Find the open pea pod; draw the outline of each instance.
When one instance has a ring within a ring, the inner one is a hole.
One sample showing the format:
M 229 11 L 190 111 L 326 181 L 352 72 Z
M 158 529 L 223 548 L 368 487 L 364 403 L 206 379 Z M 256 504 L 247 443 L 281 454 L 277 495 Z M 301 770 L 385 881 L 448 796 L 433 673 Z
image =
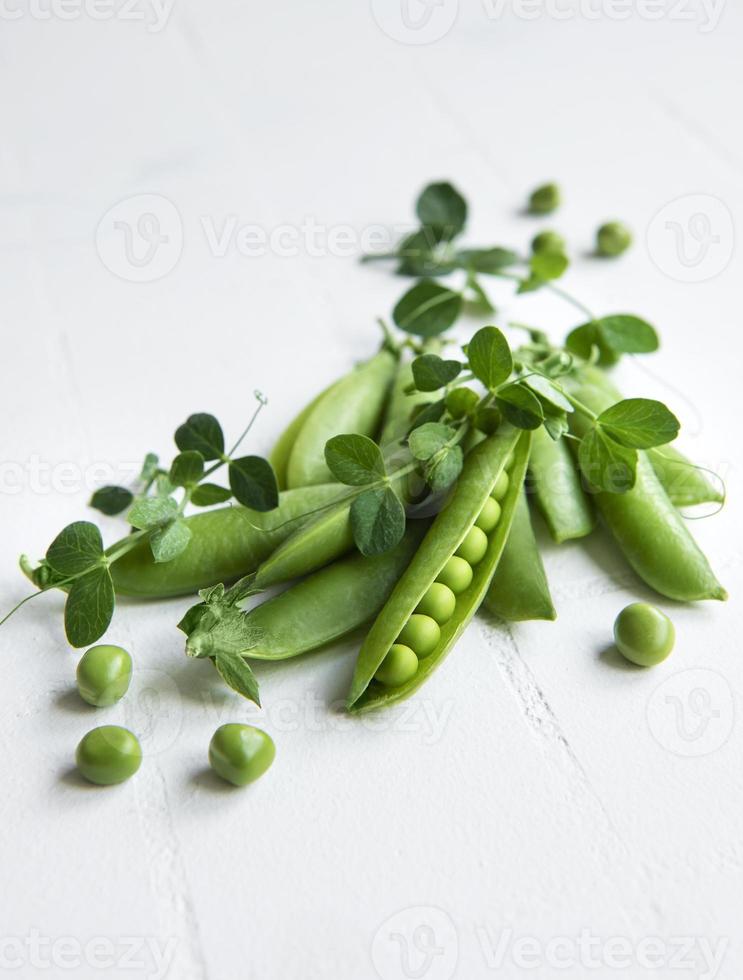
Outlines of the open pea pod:
M 510 622 L 517 622 L 533 620 L 554 620 L 556 615 L 545 571 L 532 525 L 526 494 L 521 491 L 506 544 L 487 593 L 484 603 L 489 611 Z
M 443 660 L 473 616 L 486 593 L 506 541 L 524 479 L 532 434 L 509 428 L 484 441 L 469 453 L 452 495 L 436 519 L 372 627 L 360 651 L 348 699 L 348 710 L 355 712 L 381 707 L 404 699 L 414 692 Z M 392 683 L 395 671 L 389 669 L 389 659 L 403 648 L 405 661 L 399 683 Z M 491 496 L 498 480 L 507 487 L 500 504 Z M 417 652 L 403 642 L 410 635 Z

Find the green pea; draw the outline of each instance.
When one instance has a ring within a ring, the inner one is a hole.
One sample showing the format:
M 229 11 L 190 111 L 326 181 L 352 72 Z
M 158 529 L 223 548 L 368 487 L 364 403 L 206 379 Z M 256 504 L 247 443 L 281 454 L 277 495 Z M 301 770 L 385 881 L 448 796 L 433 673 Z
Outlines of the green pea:
M 128 652 L 119 646 L 101 644 L 90 648 L 79 661 L 76 674 L 78 690 L 82 698 L 91 705 L 101 707 L 112 705 L 121 699 L 129 688 L 132 672 L 132 661 Z
M 275 757 L 275 744 L 267 733 L 255 727 L 238 723 L 228 723 L 219 727 L 212 737 L 209 747 L 209 761 L 213 770 L 224 779 L 236 786 L 243 786 L 256 780 L 269 769 Z
M 536 235 L 533 239 L 531 244 L 532 252 L 536 254 L 564 254 L 566 247 L 566 243 L 564 238 L 557 232 L 550 230 L 546 230 Z
M 504 464 L 504 470 L 509 471 L 513 465 L 515 458 L 514 452 L 512 450 L 506 457 Z
M 395 643 L 390 649 L 374 675 L 376 680 L 389 687 L 397 687 L 405 683 L 415 675 L 418 669 L 418 660 L 412 649 L 404 644 Z
M 495 482 L 491 495 L 496 501 L 501 502 L 506 496 L 510 482 L 508 474 L 504 469 L 499 475 Z
M 609 222 L 599 228 L 596 235 L 596 250 L 598 255 L 609 257 L 615 257 L 620 255 L 628 249 L 632 243 L 632 234 L 625 224 L 618 222 Z
M 120 783 L 131 777 L 140 767 L 142 756 L 140 744 L 135 735 L 127 729 L 116 725 L 108 725 L 95 728 L 86 734 L 80 742 L 76 751 L 76 761 L 79 771 L 88 781 L 100 785 L 108 785 Z
M 557 209 L 561 202 L 561 196 L 559 187 L 554 183 L 548 183 L 537 188 L 532 192 L 529 198 L 529 212 L 536 214 L 542 214 L 551 212 Z
M 488 540 L 486 534 L 478 527 L 474 526 L 469 531 L 456 551 L 455 554 L 467 561 L 473 566 L 478 564 L 484 557 L 487 551 L 488 545 Z
M 417 613 L 431 617 L 440 625 L 446 623 L 453 615 L 456 605 L 456 598 L 453 591 L 447 586 L 441 583 L 433 582 L 428 588 L 416 608 Z
M 499 503 L 494 499 L 491 496 L 485 503 L 478 517 L 475 522 L 475 526 L 483 531 L 486 535 L 492 532 L 498 523 L 501 515 L 501 508 Z
M 473 570 L 470 564 L 462 558 L 453 555 L 446 563 L 437 577 L 436 581 L 441 583 L 449 587 L 455 595 L 459 595 L 467 589 L 471 583 L 473 578 Z
M 640 666 L 654 666 L 666 659 L 673 649 L 675 638 L 675 631 L 671 620 L 657 608 L 649 604 L 639 602 L 630 604 L 619 613 L 614 624 L 614 636 L 617 647 L 626 659 Z
M 418 658 L 424 658 L 432 653 L 438 645 L 440 640 L 440 628 L 436 621 L 428 615 L 413 614 L 400 633 L 397 639 L 397 643 L 410 648 Z

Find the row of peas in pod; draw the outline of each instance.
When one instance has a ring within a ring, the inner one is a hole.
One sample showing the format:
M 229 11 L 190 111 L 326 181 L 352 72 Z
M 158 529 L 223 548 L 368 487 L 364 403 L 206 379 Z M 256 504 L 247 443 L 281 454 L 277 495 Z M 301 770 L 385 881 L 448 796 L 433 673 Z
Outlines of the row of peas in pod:
M 497 478 L 490 495 L 485 501 L 475 521 L 452 556 L 446 562 L 433 583 L 429 586 L 374 675 L 374 680 L 387 687 L 399 687 L 412 679 L 417 673 L 420 661 L 433 654 L 441 644 L 441 630 L 457 613 L 458 597 L 467 592 L 473 581 L 474 569 L 485 558 L 489 545 L 489 537 L 499 523 L 502 512 L 501 505 L 509 486 L 508 468 L 514 463 L 512 453 Z
M 142 749 L 137 736 L 125 727 L 109 724 L 96 727 L 87 733 L 78 744 L 75 757 L 78 770 L 87 781 L 97 785 L 113 785 L 124 782 L 139 770 L 142 760 Z M 275 757 L 275 746 L 269 735 L 260 729 L 245 724 L 230 723 L 219 726 L 210 741 L 208 756 L 212 769 L 225 780 L 238 787 L 254 781 L 267 771 Z M 78 693 L 85 702 L 96 708 L 110 707 L 120 701 L 129 689 L 133 673 L 132 657 L 123 647 L 102 643 L 87 650 L 78 663 L 76 675 Z

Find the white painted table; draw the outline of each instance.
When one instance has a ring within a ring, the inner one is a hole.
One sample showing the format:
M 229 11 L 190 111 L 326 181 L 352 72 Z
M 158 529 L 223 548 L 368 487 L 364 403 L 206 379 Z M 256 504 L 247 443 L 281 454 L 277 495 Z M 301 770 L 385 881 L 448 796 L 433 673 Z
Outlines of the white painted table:
M 567 279 L 573 291 L 602 312 L 637 311 L 659 326 L 665 347 L 646 364 L 621 367 L 625 390 L 665 398 L 684 420 L 681 447 L 726 474 L 731 501 L 721 515 L 694 528 L 733 597 L 728 604 L 672 609 L 680 640 L 672 659 L 651 672 L 624 669 L 605 653 L 614 615 L 630 598 L 647 595 L 601 538 L 557 550 L 542 537 L 560 619 L 506 630 L 481 619 L 411 705 L 372 723 L 350 722 L 338 711 L 355 657 L 351 645 L 260 673 L 266 708 L 260 713 L 224 691 L 209 664 L 186 662 L 175 624 L 188 602 L 121 606 L 108 637 L 132 649 L 138 672 L 128 699 L 100 716 L 80 703 L 74 691 L 75 656 L 61 634 L 58 596 L 33 603 L 2 629 L 0 974 L 23 977 L 321 980 L 601 977 L 739 980 L 743 966 L 740 912 L 743 899 L 740 596 L 741 585 L 740 268 L 733 232 L 743 214 L 741 92 L 743 15 L 736 4 L 592 0 L 559 3 L 394 2 L 257 4 L 179 0 L 170 11 L 142 0 L 134 7 L 4 0 L 1 17 L 2 473 L 3 606 L 26 593 L 14 559 L 23 550 L 38 557 L 61 526 L 82 516 L 92 485 L 127 475 L 148 449 L 168 454 L 172 428 L 193 410 L 211 410 L 237 432 L 259 386 L 271 399 L 252 446 L 263 453 L 301 402 L 376 346 L 374 316 L 388 313 L 405 283 L 354 260 L 378 221 L 389 228 L 411 218 L 414 195 L 429 178 L 452 178 L 471 201 L 470 241 L 525 244 L 539 225 L 516 212 L 531 186 L 554 175 L 565 187 L 566 204 L 556 221 L 579 253 Z M 224 788 L 205 769 L 206 744 L 218 722 L 257 720 L 275 736 L 279 755 L 270 775 L 243 793 Z M 84 787 L 70 766 L 81 734 L 104 718 L 128 724 L 141 734 L 147 758 L 135 780 L 108 792 Z M 638 246 L 617 264 L 585 258 L 596 224 L 616 215 L 635 227 Z M 561 332 L 577 322 L 569 307 L 541 295 L 513 303 L 508 290 L 496 289 L 503 311 Z M 150 255 L 152 225 L 135 223 L 149 209 L 167 240 Z M 128 259 L 121 224 L 133 229 Z

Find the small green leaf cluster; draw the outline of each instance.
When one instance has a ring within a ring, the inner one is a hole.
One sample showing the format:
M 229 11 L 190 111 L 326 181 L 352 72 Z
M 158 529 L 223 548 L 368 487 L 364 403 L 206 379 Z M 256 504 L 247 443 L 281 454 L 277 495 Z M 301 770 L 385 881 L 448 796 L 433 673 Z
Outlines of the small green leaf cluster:
M 664 445 L 675 439 L 680 428 L 678 418 L 662 403 L 653 399 L 631 398 L 616 403 L 599 415 L 591 428 L 581 441 L 579 451 L 580 466 L 590 483 L 598 489 L 620 494 L 631 489 L 635 484 L 637 461 L 637 451 Z
M 115 597 L 110 565 L 144 539 L 148 541 L 155 562 L 171 562 L 188 547 L 192 532 L 183 515 L 188 503 L 205 506 L 233 499 L 244 506 L 263 512 L 275 509 L 279 500 L 276 477 L 268 461 L 258 456 L 234 456 L 265 402 L 264 397 L 256 393 L 258 405 L 249 424 L 230 452 L 226 453 L 223 429 L 215 416 L 205 413 L 193 414 L 175 430 L 174 440 L 179 451 L 168 469 L 161 468 L 158 457 L 151 453 L 147 455 L 134 491 L 124 487 L 106 486 L 93 495 L 91 505 L 103 513 L 112 516 L 125 510 L 132 534 L 108 550 L 104 549 L 100 530 L 91 522 L 79 521 L 64 528 L 51 544 L 40 566 L 29 572 L 39 591 L 61 587 L 68 592 L 65 608 L 65 630 L 70 643 L 76 647 L 88 645 L 100 638 L 109 626 L 115 607 Z M 223 464 L 228 466 L 229 489 L 204 481 Z

